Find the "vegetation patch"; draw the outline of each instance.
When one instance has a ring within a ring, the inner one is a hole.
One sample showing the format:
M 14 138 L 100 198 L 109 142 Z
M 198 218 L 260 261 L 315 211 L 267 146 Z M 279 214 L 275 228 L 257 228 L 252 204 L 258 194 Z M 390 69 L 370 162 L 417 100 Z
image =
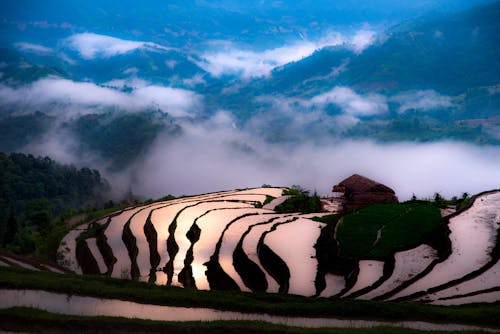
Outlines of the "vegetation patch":
M 274 210 L 278 213 L 292 213 L 296 212 L 307 213 L 321 212 L 321 205 L 319 197 L 315 194 L 311 197 L 307 191 L 298 186 L 291 186 L 293 188 L 287 189 L 283 192 L 283 196 L 291 196 L 282 203 L 276 206 Z
M 426 204 L 403 203 L 405 204 L 376 204 L 347 215 L 340 220 L 336 235 L 340 250 L 340 255 L 344 257 L 384 259 L 399 249 L 410 247 L 421 243 L 424 237 L 442 225 L 440 213 L 437 207 Z
M 38 256 L 55 260 L 58 246 L 60 241 L 66 232 L 66 228 L 62 221 L 77 210 L 101 207 L 109 187 L 98 171 L 87 168 L 78 169 L 70 165 L 61 165 L 47 157 L 37 157 L 20 153 L 5 154 L 0 152 L 0 246 L 4 247 L 10 251 L 19 254 L 30 254 L 34 253 Z M 53 219 L 60 216 L 62 219 Z
M 343 291 L 349 290 L 356 282 L 357 276 L 359 269 L 356 261 L 352 259 L 339 256 L 339 248 L 338 243 L 335 239 L 335 228 L 340 218 L 338 214 L 312 218 L 312 220 L 319 221 L 327 224 L 322 230 L 315 246 L 318 265 L 317 275 L 315 281 L 316 290 L 318 295 L 325 289 L 326 285 L 325 277 L 327 273 L 343 276 L 346 281 L 346 285 Z
M 264 201 L 265 202 L 259 203 L 261 202 L 257 202 L 255 205 L 256 208 L 261 208 L 266 205 L 268 204 L 275 199 L 276 199 L 276 197 L 268 195 L 266 195 L 266 197 Z

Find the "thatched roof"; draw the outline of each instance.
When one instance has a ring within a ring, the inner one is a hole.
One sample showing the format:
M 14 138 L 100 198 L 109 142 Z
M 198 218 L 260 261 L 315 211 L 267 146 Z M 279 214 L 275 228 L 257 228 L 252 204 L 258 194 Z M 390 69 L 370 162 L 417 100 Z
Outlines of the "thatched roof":
M 358 174 L 355 174 L 342 181 L 337 185 L 333 187 L 333 192 L 354 193 L 370 193 L 377 192 L 395 194 L 394 190 L 382 184 L 365 177 Z
M 350 211 L 356 210 L 372 204 L 383 203 L 397 203 L 398 201 L 394 191 L 390 188 L 382 184 L 360 175 L 354 174 L 333 187 L 333 192 L 338 192 L 342 193 L 341 201 L 343 210 Z

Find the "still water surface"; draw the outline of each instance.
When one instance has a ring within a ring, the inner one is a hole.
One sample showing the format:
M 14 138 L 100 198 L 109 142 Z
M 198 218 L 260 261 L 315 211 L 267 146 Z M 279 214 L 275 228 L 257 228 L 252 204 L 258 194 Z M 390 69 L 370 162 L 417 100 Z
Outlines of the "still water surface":
M 380 326 L 390 326 L 410 328 L 424 330 L 443 330 L 454 331 L 483 329 L 492 332 L 499 332 L 494 330 L 471 326 L 456 324 L 439 324 L 417 321 L 404 321 L 390 322 L 363 320 L 353 320 L 330 318 L 314 318 L 277 316 L 265 314 L 232 312 L 233 311 L 222 311 L 206 308 L 191 308 L 143 304 L 127 301 L 69 295 L 38 290 L 0 290 L 0 308 L 23 307 L 31 307 L 45 310 L 51 312 L 73 315 L 96 316 L 105 316 L 135 318 L 164 321 L 204 321 L 227 320 L 254 320 L 265 321 L 270 323 L 291 326 L 312 328 L 329 327 L 344 327 L 362 328 Z

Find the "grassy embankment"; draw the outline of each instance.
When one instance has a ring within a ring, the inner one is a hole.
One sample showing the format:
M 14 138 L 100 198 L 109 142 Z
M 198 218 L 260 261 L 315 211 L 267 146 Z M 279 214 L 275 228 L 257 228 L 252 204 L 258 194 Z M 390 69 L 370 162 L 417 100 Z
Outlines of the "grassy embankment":
M 423 243 L 425 237 L 431 234 L 442 225 L 442 221 L 439 210 L 436 206 L 424 203 L 404 203 L 402 204 L 379 204 L 370 206 L 345 216 L 340 220 L 336 235 L 340 250 L 340 256 L 355 258 L 364 258 L 385 259 L 397 250 L 415 246 Z
M 91 317 L 64 315 L 55 314 L 35 309 L 25 308 L 13 308 L 0 311 L 0 329 L 12 331 L 24 331 L 50 333 L 91 333 L 122 334 L 127 333 L 142 334 L 171 333 L 215 333 L 219 334 L 224 333 L 254 334 L 263 333 L 332 334 L 374 334 L 378 333 L 391 334 L 414 334 L 423 333 L 423 331 L 405 328 L 385 327 L 361 328 L 328 328 L 312 329 L 282 326 L 258 321 L 224 321 L 202 322 L 165 322 L 135 319 L 108 317 Z M 460 334 L 468 334 L 485 333 L 481 331 L 460 331 Z M 450 331 L 440 331 L 435 333 L 444 334 L 457 333 Z
M 80 295 L 127 300 L 149 304 L 191 307 L 208 307 L 217 309 L 256 313 L 266 313 L 278 315 L 315 317 L 344 317 L 358 319 L 381 319 L 390 321 L 411 320 L 418 320 L 453 323 L 475 324 L 485 326 L 493 326 L 500 327 L 500 320 L 497 316 L 500 312 L 500 303 L 442 307 L 415 303 L 389 303 L 343 299 L 311 298 L 280 294 L 250 293 L 223 291 L 203 291 L 174 287 L 157 286 L 152 284 L 94 276 L 83 276 L 30 271 L 18 268 L 8 268 L 0 267 L 0 288 L 17 289 L 38 289 L 75 295 Z

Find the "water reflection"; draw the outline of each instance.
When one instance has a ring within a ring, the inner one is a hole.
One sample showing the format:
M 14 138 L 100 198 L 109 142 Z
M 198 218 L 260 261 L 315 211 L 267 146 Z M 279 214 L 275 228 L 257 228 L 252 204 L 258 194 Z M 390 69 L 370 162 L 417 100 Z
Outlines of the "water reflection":
M 327 318 L 286 317 L 266 314 L 244 313 L 218 310 L 206 308 L 191 308 L 140 304 L 134 302 L 69 295 L 33 290 L 1 290 L 0 308 L 23 307 L 29 307 L 41 309 L 51 312 L 72 315 L 95 316 L 105 316 L 135 318 L 163 321 L 201 321 L 230 320 L 254 320 L 290 326 L 313 328 L 330 327 L 363 328 L 378 326 L 389 326 L 409 328 L 424 330 L 445 330 L 449 331 L 472 330 L 484 330 L 493 332 L 497 331 L 480 327 L 456 324 L 439 324 L 416 321 L 403 321 L 389 322 L 365 320 L 355 320 Z

